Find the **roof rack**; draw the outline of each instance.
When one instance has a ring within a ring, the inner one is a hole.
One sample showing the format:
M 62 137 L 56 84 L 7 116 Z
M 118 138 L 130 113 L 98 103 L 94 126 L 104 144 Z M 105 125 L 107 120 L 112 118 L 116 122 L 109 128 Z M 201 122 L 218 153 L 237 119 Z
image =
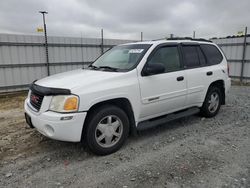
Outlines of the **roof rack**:
M 198 38 L 184 37 L 175 37 L 171 38 L 167 38 L 167 40 L 185 40 L 200 41 L 207 42 L 211 42 L 213 41 L 202 38 Z

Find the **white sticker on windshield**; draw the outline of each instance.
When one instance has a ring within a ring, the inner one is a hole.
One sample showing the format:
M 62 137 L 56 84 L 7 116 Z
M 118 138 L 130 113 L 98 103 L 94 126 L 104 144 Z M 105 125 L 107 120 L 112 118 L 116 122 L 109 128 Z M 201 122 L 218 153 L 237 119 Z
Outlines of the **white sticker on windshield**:
M 131 49 L 130 48 L 129 53 L 139 53 L 143 52 L 144 49 Z

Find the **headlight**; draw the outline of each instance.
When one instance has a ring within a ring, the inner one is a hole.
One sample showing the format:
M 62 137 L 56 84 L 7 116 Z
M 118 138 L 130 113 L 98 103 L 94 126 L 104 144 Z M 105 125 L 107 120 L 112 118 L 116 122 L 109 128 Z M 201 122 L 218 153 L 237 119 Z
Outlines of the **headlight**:
M 57 96 L 53 96 L 52 100 L 50 104 L 50 108 L 48 108 L 52 111 L 61 112 L 73 112 L 78 111 L 79 100 L 78 96 L 72 95 L 59 95 Z

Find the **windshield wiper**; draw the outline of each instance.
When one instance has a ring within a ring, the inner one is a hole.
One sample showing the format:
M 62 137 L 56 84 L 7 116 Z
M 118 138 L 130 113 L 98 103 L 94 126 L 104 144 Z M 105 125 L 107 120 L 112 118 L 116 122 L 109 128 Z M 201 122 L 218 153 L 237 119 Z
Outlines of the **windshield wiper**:
M 118 69 L 113 67 L 107 66 L 99 66 L 98 68 L 108 69 L 113 71 L 117 71 Z
M 118 69 L 113 67 L 107 66 L 99 66 L 99 67 L 91 64 L 87 67 L 94 69 L 95 70 L 103 69 L 107 69 L 113 71 L 117 71 Z
M 98 69 L 100 68 L 94 65 L 90 64 L 88 67 L 89 68 Z

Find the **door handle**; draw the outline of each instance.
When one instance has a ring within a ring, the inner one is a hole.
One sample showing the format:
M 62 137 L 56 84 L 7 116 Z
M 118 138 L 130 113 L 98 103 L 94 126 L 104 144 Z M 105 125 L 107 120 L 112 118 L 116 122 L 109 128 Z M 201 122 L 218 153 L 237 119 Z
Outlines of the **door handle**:
M 208 77 L 209 76 L 214 74 L 212 73 L 214 72 L 210 71 L 206 73 Z
M 178 77 L 177 76 L 177 81 L 181 81 L 184 80 L 184 77 L 182 76 Z

